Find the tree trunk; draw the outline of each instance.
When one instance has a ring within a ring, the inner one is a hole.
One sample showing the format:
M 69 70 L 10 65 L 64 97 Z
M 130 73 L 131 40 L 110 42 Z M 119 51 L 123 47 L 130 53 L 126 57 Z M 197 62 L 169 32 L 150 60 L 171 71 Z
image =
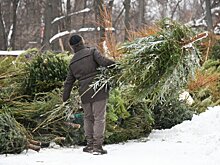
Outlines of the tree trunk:
M 47 0 L 46 3 L 46 7 L 44 15 L 44 21 L 45 25 L 44 34 L 43 41 L 42 43 L 43 49 L 50 49 L 49 40 L 51 36 L 51 32 L 52 26 L 51 21 L 52 23 L 52 1 L 54 0 Z
M 107 8 L 108 8 L 108 13 L 111 14 L 111 18 L 112 16 L 112 11 L 114 0 L 109 0 Z
M 103 16 L 104 12 L 104 7 L 103 9 L 104 3 L 104 1 L 102 0 L 97 0 L 98 18 L 98 23 L 100 28 L 99 37 L 99 43 L 102 43 L 104 41 L 105 37 L 105 24 Z
M 46 3 L 46 7 L 44 15 L 45 21 L 45 27 L 43 43 L 43 49 L 49 49 L 58 50 L 59 48 L 59 43 L 58 41 L 54 41 L 51 46 L 49 43 L 50 38 L 57 33 L 58 33 L 58 22 L 57 22 L 52 25 L 51 23 L 54 18 L 58 16 L 59 16 L 59 14 L 60 0 L 47 0 Z
M 71 4 L 71 0 L 67 0 L 66 5 L 66 16 L 65 23 L 65 27 L 67 31 L 71 32 L 72 29 L 71 24 L 72 20 L 71 22 L 71 18 L 72 17 L 68 16 L 71 12 L 71 8 L 72 8 Z M 69 39 L 68 37 L 64 37 L 63 44 L 65 50 L 70 51 L 71 51 L 71 49 L 69 45 Z
M 206 6 L 206 17 L 208 28 L 209 31 L 213 31 L 213 24 L 211 12 L 211 5 L 210 0 L 205 0 Z
M 183 0 L 178 0 L 178 1 L 175 6 L 172 12 L 171 13 L 171 19 L 174 19 L 174 15 L 177 10 L 177 9 L 179 5 L 182 1 Z
M 13 18 L 12 27 L 13 27 L 11 37 L 10 47 L 14 50 L 15 48 L 15 41 L 16 37 L 15 39 L 16 34 L 16 30 L 17 18 L 17 14 L 16 14 L 19 1 L 20 0 L 13 0 L 13 12 L 12 10 L 13 14 Z
M 144 20 L 145 6 L 145 0 L 139 0 L 139 6 L 138 21 L 138 28 L 140 28 L 145 21 Z
M 85 27 L 85 23 L 86 13 L 83 13 L 82 26 L 83 27 Z M 84 0 L 84 10 L 87 6 L 87 0 Z
M 110 0 L 108 3 L 107 5 L 106 3 L 106 7 L 104 15 L 104 20 L 105 28 L 109 28 L 113 27 L 112 20 L 112 13 L 113 15 L 112 11 L 114 0 Z M 107 30 L 110 31 L 110 30 L 111 29 Z
M 59 16 L 60 14 L 61 4 L 61 0 L 53 0 L 52 3 L 52 20 Z M 58 40 L 52 43 L 52 50 L 59 51 L 61 46 L 61 50 L 62 48 L 63 47 L 61 43 L 60 45 L 59 43 L 60 41 L 62 44 L 62 38 L 61 40 L 60 38 L 58 43 L 58 41 Z M 59 32 L 61 31 L 59 30 L 58 30 L 60 25 L 58 21 L 56 24 L 55 22 L 52 26 L 52 30 L 51 34 L 52 33 L 51 37 L 58 33 Z
M 131 0 L 124 0 L 124 4 L 123 2 L 125 10 L 125 17 L 124 21 L 125 27 L 125 34 L 124 39 L 127 40 L 128 40 L 129 36 L 128 30 L 129 32 L 130 28 L 130 11 L 131 5 L 130 7 Z
M 73 10 L 75 11 L 73 12 L 81 10 L 83 8 L 84 4 L 83 2 L 82 4 L 82 0 L 75 0 L 74 6 Z
M 218 0 L 214 0 L 211 5 L 211 8 L 218 7 L 220 5 L 220 1 Z
M 0 46 L 0 49 L 6 50 L 7 48 L 7 37 L 5 28 L 4 23 L 2 12 L 1 7 L 1 1 L 0 4 L 0 29 L 1 29 L 0 33 L 1 35 L 0 36 L 2 36 L 2 42 L 1 40 L 2 46 L 1 48 Z
M 160 5 L 159 12 L 160 10 L 161 18 L 163 18 L 167 17 L 168 10 L 167 9 L 168 5 L 167 7 L 168 3 L 168 0 L 157 0 L 157 1 Z
M 66 27 L 68 31 L 71 31 L 71 17 L 68 17 L 67 15 L 66 20 Z M 66 6 L 67 4 L 66 9 L 67 7 L 67 11 L 66 15 L 70 14 L 71 12 L 71 5 L 70 0 L 67 0 Z

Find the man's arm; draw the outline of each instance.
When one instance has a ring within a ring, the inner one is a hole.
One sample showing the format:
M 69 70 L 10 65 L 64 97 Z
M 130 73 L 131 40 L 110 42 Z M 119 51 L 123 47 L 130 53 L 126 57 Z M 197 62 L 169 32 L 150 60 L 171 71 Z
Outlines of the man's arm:
M 70 68 L 69 69 L 69 73 L 68 71 L 67 77 L 64 83 L 63 99 L 63 102 L 65 102 L 69 99 L 70 95 L 73 85 L 73 84 L 76 80 L 76 79 L 73 75 Z
M 94 51 L 94 58 L 97 63 L 101 66 L 106 67 L 111 65 L 115 63 L 114 61 L 107 58 L 101 55 L 99 51 L 96 49 Z

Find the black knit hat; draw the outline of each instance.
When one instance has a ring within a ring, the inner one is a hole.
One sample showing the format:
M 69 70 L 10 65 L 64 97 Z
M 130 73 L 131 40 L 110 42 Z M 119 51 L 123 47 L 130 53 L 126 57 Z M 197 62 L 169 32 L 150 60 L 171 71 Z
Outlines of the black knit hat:
M 74 36 L 73 34 L 70 38 L 69 43 L 71 45 L 76 45 L 81 41 L 83 40 L 82 36 L 76 34 Z

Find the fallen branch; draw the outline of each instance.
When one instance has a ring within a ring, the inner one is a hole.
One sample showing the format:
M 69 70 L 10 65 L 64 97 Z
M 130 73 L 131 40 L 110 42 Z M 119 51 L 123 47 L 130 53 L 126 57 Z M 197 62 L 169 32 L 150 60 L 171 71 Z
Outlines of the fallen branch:
M 203 39 L 208 37 L 209 35 L 209 33 L 208 32 L 205 32 L 201 33 L 193 37 L 189 40 L 183 42 L 182 44 L 183 46 L 181 47 L 188 48 L 186 47 L 191 47 L 191 45 L 195 42 Z

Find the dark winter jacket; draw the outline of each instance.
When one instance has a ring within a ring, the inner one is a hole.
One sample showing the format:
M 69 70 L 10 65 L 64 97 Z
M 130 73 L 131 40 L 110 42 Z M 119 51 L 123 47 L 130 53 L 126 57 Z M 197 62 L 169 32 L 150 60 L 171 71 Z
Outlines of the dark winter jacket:
M 73 83 L 77 80 L 79 80 L 79 93 L 81 97 L 81 100 L 83 104 L 91 102 L 93 102 L 101 100 L 108 98 L 108 91 L 104 88 L 94 95 L 94 91 L 89 85 L 93 83 L 93 80 L 97 73 L 97 68 L 101 66 L 105 67 L 115 63 L 111 60 L 106 58 L 101 55 L 100 54 L 97 49 L 88 47 L 83 46 L 85 45 L 80 45 L 79 47 L 74 49 L 75 54 L 72 59 L 69 66 L 69 71 L 66 79 L 64 85 L 63 101 L 65 102 L 69 98 L 73 85 Z

